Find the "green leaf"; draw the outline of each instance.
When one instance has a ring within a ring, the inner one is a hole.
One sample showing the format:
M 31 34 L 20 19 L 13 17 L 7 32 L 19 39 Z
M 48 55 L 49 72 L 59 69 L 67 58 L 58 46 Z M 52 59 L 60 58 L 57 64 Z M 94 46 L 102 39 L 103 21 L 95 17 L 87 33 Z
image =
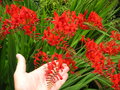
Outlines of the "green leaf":
M 9 84 L 12 89 L 14 88 L 14 84 L 13 75 L 15 71 L 16 65 L 16 47 L 14 39 L 15 38 L 11 35 L 13 34 L 9 35 L 8 36 L 8 59 L 9 73 L 8 75 L 9 79 Z
M 91 73 L 88 75 L 78 82 L 76 82 L 78 83 L 72 86 L 69 86 L 69 87 L 62 90 L 79 90 L 84 87 L 93 80 L 98 78 L 99 77 L 94 75 L 94 74 Z

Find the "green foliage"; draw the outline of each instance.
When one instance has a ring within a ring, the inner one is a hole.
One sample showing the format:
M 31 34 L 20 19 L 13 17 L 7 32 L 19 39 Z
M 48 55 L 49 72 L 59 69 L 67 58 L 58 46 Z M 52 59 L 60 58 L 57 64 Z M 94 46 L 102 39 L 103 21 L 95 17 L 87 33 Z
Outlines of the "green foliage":
M 112 26 L 114 22 L 116 19 L 113 20 L 113 17 L 116 12 L 120 10 L 120 8 L 116 8 L 117 3 L 118 5 L 118 0 L 112 0 L 111 2 L 108 0 L 31 0 L 17 1 L 11 0 L 13 1 L 7 0 L 3 0 L 3 6 L 0 6 L 0 16 L 2 16 L 3 21 L 7 16 L 4 11 L 4 6 L 8 4 L 17 4 L 25 6 L 30 9 L 36 11 L 37 14 L 39 19 L 40 19 L 40 23 L 37 27 L 37 32 L 42 33 L 46 27 L 50 25 L 50 23 L 49 22 L 45 22 L 45 18 L 51 17 L 53 16 L 53 12 L 56 11 L 60 14 L 65 10 L 67 10 L 76 11 L 77 15 L 79 13 L 84 13 L 87 9 L 88 13 L 87 16 L 91 11 L 95 11 L 103 18 L 103 22 L 105 27 L 108 31 L 106 32 L 97 30 L 93 31 L 89 30 L 85 31 L 81 30 L 78 30 L 76 34 L 69 42 L 70 46 L 76 49 L 79 47 L 81 49 L 76 50 L 76 54 L 81 57 L 84 53 L 84 46 L 80 45 L 79 45 L 82 34 L 83 35 L 87 37 L 95 39 L 96 42 L 99 43 L 105 39 L 109 36 L 109 33 L 113 28 L 117 30 L 114 26 Z M 32 39 L 28 36 L 24 35 L 24 33 L 22 32 L 17 32 L 17 33 L 9 35 L 3 40 L 0 41 L 0 46 L 1 44 L 2 48 L 0 48 L 0 90 L 13 90 L 14 86 L 13 85 L 13 75 L 15 70 L 16 64 L 16 56 L 15 58 L 16 53 L 20 53 L 24 55 L 27 61 L 27 70 L 28 72 L 33 70 L 34 69 L 33 62 L 33 56 L 36 52 L 36 48 L 37 49 L 41 48 L 41 50 L 46 52 L 51 55 L 55 52 L 61 53 L 63 51 L 58 50 L 58 51 L 53 47 L 52 47 L 45 42 L 39 41 Z M 97 80 L 101 86 L 108 86 L 111 90 L 110 85 L 111 85 L 109 81 L 102 78 L 97 75 L 90 73 L 92 69 L 85 61 L 78 58 L 76 58 L 77 66 L 79 67 L 78 71 L 75 72 L 78 74 L 69 75 L 69 77 L 65 84 L 61 87 L 61 90 L 78 90 L 82 89 L 87 90 L 97 90 L 97 89 L 93 87 L 95 89 L 89 88 L 90 83 L 95 81 L 93 80 Z M 113 57 L 117 63 L 117 57 Z M 102 90 L 97 84 L 96 84 L 97 88 Z M 82 58 L 86 59 L 86 56 Z M 118 58 L 120 57 L 119 55 Z

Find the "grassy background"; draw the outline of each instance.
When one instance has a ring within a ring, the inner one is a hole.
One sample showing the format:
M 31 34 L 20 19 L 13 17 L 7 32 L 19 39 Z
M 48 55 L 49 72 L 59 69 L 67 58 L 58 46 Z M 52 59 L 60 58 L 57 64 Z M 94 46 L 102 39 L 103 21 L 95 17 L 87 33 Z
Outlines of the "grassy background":
M 78 30 L 76 35 L 69 41 L 70 46 L 71 46 L 76 49 L 79 47 L 83 47 L 75 51 L 78 56 L 82 56 L 85 60 L 83 49 L 84 51 L 84 47 L 80 44 L 79 40 L 81 39 L 81 35 L 84 35 L 93 39 L 98 43 L 99 43 L 104 40 L 108 37 L 110 31 L 114 29 L 118 31 L 119 24 L 118 26 L 119 21 L 119 17 L 115 17 L 115 15 L 120 9 L 120 7 L 115 8 L 118 4 L 118 0 L 28 0 L 20 1 L 8 0 L 4 0 L 0 6 L 0 16 L 1 16 L 3 20 L 9 17 L 4 13 L 5 11 L 5 6 L 8 4 L 19 4 L 23 6 L 25 6 L 30 9 L 36 11 L 37 14 L 40 21 L 39 25 L 37 27 L 37 32 L 43 33 L 44 29 L 48 26 L 52 26 L 53 25 L 48 22 L 46 22 L 45 18 L 50 18 L 53 16 L 53 12 L 56 11 L 60 14 L 65 10 L 67 10 L 76 11 L 77 15 L 79 13 L 84 13 L 85 10 L 88 10 L 88 14 L 92 11 L 96 11 L 103 19 L 103 25 L 107 28 L 108 32 L 101 32 L 98 30 L 90 31 L 92 30 L 83 31 L 85 30 Z M 55 47 L 52 47 L 45 42 L 39 41 L 34 40 L 27 36 L 25 36 L 23 32 L 16 32 L 18 33 L 7 35 L 7 36 L 4 40 L 0 40 L 0 44 L 3 48 L 0 48 L 0 90 L 14 90 L 13 75 L 16 65 L 17 61 L 15 57 L 16 53 L 20 53 L 24 55 L 27 61 L 27 70 L 28 72 L 34 70 L 33 61 L 33 56 L 36 51 L 36 49 L 43 48 L 42 50 L 47 52 L 47 53 L 51 54 L 55 52 L 62 52 L 56 50 Z M 111 85 L 111 83 L 106 79 L 97 75 L 90 73 L 93 69 L 86 63 L 81 59 L 76 58 L 75 61 L 77 62 L 77 66 L 79 67 L 78 71 L 76 71 L 76 74 L 69 74 L 69 77 L 65 84 L 61 87 L 61 90 L 99 90 L 97 89 L 104 90 L 112 90 Z M 118 56 L 113 60 L 117 60 L 120 56 Z

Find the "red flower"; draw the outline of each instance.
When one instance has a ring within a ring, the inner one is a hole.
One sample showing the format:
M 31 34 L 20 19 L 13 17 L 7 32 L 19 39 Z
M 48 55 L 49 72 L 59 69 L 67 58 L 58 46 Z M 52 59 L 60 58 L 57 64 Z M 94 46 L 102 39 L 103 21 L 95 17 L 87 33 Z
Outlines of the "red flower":
M 26 25 L 24 26 L 23 27 L 23 28 L 25 32 L 26 35 L 31 35 L 36 29 L 36 27 L 31 25 Z
M 113 84 L 112 87 L 116 90 L 120 90 L 120 73 L 112 75 L 111 74 L 110 79 Z
M 35 68 L 39 67 L 40 65 L 40 60 L 41 58 L 43 62 L 48 62 L 48 56 L 45 52 L 39 51 L 37 51 L 39 52 L 34 55 L 34 64 Z
M 66 37 L 69 38 L 73 36 L 74 36 L 74 35 L 76 32 L 78 26 L 77 23 L 77 17 L 74 11 L 70 12 L 71 11 L 64 11 L 60 17 L 55 11 L 54 14 L 54 15 L 52 23 L 54 24 L 54 29 L 56 34 L 57 33 L 58 34 Z
M 85 36 L 82 36 L 81 40 L 79 41 L 85 42 Z
M 59 73 L 59 71 L 64 69 L 63 64 L 67 64 L 71 69 L 73 68 L 74 69 L 78 68 L 74 65 L 76 64 L 75 61 L 72 60 L 72 55 L 69 53 L 64 54 L 66 55 L 55 53 L 52 55 L 48 57 L 48 56 L 45 52 L 39 51 L 39 52 L 35 54 L 34 59 L 35 57 L 34 62 L 35 68 L 39 67 L 41 62 L 48 62 L 47 65 L 46 73 L 46 77 L 47 81 L 54 83 L 58 80 L 62 79 L 62 77 Z
M 7 36 L 5 35 L 10 34 L 11 25 L 10 27 L 9 24 L 10 22 L 7 18 L 4 22 L 3 20 L 3 24 L 1 29 L 3 37 L 4 36 Z
M 120 33 L 116 31 L 111 31 L 111 36 L 109 36 L 115 40 L 120 40 Z
M 9 5 L 11 6 L 7 5 L 6 6 L 6 13 L 7 13 L 12 17 L 13 17 L 17 16 L 20 11 L 20 8 L 17 6 L 13 4 Z
M 80 13 L 78 16 L 78 24 L 80 28 L 86 30 L 90 29 L 89 26 L 86 25 L 83 23 L 87 21 L 85 17 L 86 14 L 84 15 Z
M 6 28 L 10 30 L 11 29 L 15 29 L 19 27 L 20 27 L 20 30 L 22 28 L 25 32 L 25 34 L 29 35 L 34 34 L 32 33 L 36 30 L 35 23 L 38 22 L 39 18 L 38 20 L 36 13 L 33 11 L 23 6 L 20 8 L 17 6 L 13 4 L 9 5 L 11 6 L 6 5 L 6 13 L 10 15 L 10 18 L 8 24 L 7 22 L 8 26 L 7 24 L 8 27 Z M 5 26 L 4 24 L 3 27 Z
M 2 2 L 2 0 L 0 0 L 0 5 Z
M 99 29 L 103 29 L 102 20 L 102 19 L 96 12 L 92 11 L 88 17 L 87 22 L 91 23 L 93 26 L 97 26 Z
M 104 62 L 105 58 L 102 53 L 99 49 L 98 45 L 92 40 L 88 39 L 85 43 L 86 49 L 86 56 L 90 61 L 92 63 L 92 67 L 96 70 L 93 71 L 99 74 L 103 74 L 103 69 L 105 66 Z
M 92 40 L 88 39 L 85 41 L 86 51 L 86 56 L 89 60 L 91 64 L 91 65 L 94 69 L 94 73 L 97 73 L 103 75 L 107 77 L 111 75 L 112 74 L 114 74 L 115 70 L 115 66 L 114 68 L 115 64 L 113 61 L 112 63 L 112 61 L 109 57 L 108 59 L 104 56 L 103 51 L 106 51 L 102 49 L 104 48 L 99 46 L 102 46 L 97 44 Z M 109 50 L 108 47 L 106 50 L 110 51 Z M 111 52 L 110 53 L 111 55 Z
M 120 59 L 118 62 L 118 70 L 120 70 Z
M 120 51 L 120 45 L 118 44 L 113 40 L 110 41 L 105 43 L 100 43 L 100 47 L 104 54 L 105 53 L 106 53 L 110 55 L 115 55 L 119 53 Z
M 103 27 L 102 23 L 102 19 L 96 12 L 92 11 L 86 20 L 86 16 L 87 12 L 86 12 L 83 14 L 80 13 L 77 18 L 78 18 L 78 25 L 79 25 L 81 29 L 87 30 L 90 29 L 94 29 L 90 27 L 96 27 L 102 30 L 104 30 Z
M 42 38 L 43 40 L 47 40 L 48 43 L 52 46 L 57 46 L 58 45 L 63 41 L 64 37 L 62 37 L 58 34 L 54 34 L 54 31 L 53 33 L 54 29 L 50 30 L 50 27 L 48 27 L 47 30 L 44 30 L 44 36 Z

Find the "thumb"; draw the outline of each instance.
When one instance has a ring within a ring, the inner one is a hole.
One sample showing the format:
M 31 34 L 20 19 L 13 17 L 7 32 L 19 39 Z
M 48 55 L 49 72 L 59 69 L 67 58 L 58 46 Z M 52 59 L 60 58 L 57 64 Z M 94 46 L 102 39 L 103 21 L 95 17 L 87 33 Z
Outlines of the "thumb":
M 17 54 L 16 56 L 18 60 L 17 67 L 16 68 L 16 72 L 25 73 L 26 71 L 26 64 L 25 59 L 21 54 Z

